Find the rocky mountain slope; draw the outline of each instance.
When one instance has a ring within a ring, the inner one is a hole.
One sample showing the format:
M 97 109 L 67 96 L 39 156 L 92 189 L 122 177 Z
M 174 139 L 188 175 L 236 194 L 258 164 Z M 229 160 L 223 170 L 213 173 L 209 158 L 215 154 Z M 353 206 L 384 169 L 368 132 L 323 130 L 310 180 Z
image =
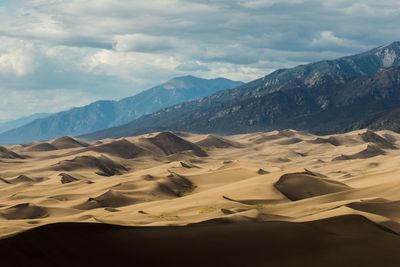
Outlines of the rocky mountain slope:
M 54 138 L 65 135 L 80 135 L 126 123 L 143 115 L 155 112 L 163 108 L 185 101 L 197 99 L 214 93 L 220 90 L 234 88 L 243 83 L 221 78 L 208 80 L 190 76 L 186 76 L 173 79 L 163 84 L 142 92 L 134 96 L 123 99 L 119 101 L 99 101 L 86 106 L 73 109 L 55 114 L 42 119 L 39 119 L 20 127 L 6 132 L 0 135 L 0 143 L 5 144 L 30 142 L 37 140 L 45 140 Z
M 48 116 L 50 116 L 50 114 L 42 113 L 39 113 L 24 117 L 23 117 L 13 120 L 9 120 L 2 122 L 0 122 L 0 133 L 16 128 L 20 127 L 33 121 L 39 119 L 44 118 Z
M 267 76 L 231 90 L 226 90 L 202 99 L 173 106 L 150 115 L 144 116 L 126 125 L 90 134 L 84 137 L 91 139 L 126 136 L 161 130 L 174 130 L 204 133 L 212 133 L 228 134 L 289 128 L 308 131 L 321 134 L 343 132 L 366 127 L 377 129 L 387 128 L 394 130 L 400 130 L 398 120 L 394 112 L 400 105 L 399 89 L 400 81 L 400 42 L 395 42 L 390 45 L 374 49 L 361 54 L 346 57 L 335 60 L 328 60 L 288 69 L 278 70 Z

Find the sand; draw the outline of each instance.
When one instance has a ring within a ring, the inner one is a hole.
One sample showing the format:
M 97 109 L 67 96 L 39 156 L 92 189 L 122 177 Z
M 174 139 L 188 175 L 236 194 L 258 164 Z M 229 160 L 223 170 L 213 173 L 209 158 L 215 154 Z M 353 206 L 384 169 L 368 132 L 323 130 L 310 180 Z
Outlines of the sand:
M 3 147 L 0 151 L 0 255 L 4 261 L 15 263 L 34 258 L 34 262 L 42 265 L 72 254 L 71 261 L 86 247 L 85 253 L 96 255 L 82 265 L 113 261 L 121 263 L 131 257 L 140 267 L 152 264 L 202 266 L 206 265 L 223 266 L 307 266 L 388 266 L 400 260 L 398 249 L 400 242 L 400 164 L 400 135 L 389 131 L 374 132 L 363 130 L 338 135 L 318 136 L 290 130 L 229 136 L 203 135 L 164 132 L 115 140 L 109 139 L 91 143 L 70 137 L 24 146 Z M 41 236 L 52 236 L 56 233 L 60 240 L 37 238 Z M 83 232 L 87 243 L 78 242 Z M 154 259 L 152 252 L 161 256 Z

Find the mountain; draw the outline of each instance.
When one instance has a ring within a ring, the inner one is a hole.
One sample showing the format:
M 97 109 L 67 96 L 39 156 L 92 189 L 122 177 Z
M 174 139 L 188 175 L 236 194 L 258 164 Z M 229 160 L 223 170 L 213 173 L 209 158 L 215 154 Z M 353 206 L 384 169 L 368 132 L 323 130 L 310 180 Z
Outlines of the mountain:
M 291 69 L 284 69 L 278 70 L 265 77 L 246 84 L 237 88 L 220 92 L 202 99 L 173 106 L 152 114 L 144 116 L 128 124 L 87 135 L 83 138 L 94 139 L 132 135 L 155 131 L 173 130 L 206 133 L 230 134 L 290 128 L 323 134 L 343 132 L 366 127 L 377 129 L 387 128 L 400 131 L 400 98 L 400 42 L 395 42 L 387 46 L 380 47 L 364 53 L 335 60 L 327 60 L 305 65 L 301 65 Z
M 50 115 L 51 114 L 43 113 L 39 113 L 29 116 L 23 117 L 13 120 L 8 121 L 0 122 L 0 133 L 7 131 L 11 129 L 17 128 L 29 123 L 37 119 L 45 118 L 46 117 Z
M 133 120 L 145 114 L 153 113 L 163 108 L 182 102 L 197 99 L 214 93 L 221 90 L 233 88 L 242 85 L 243 83 L 222 78 L 212 79 L 203 79 L 191 76 L 186 76 L 173 79 L 165 83 L 142 92 L 134 96 L 123 99 L 119 101 L 98 101 L 83 107 L 76 108 L 66 111 L 54 114 L 42 119 L 38 119 L 18 128 L 0 134 L 0 143 L 4 144 L 19 143 L 24 143 L 39 140 L 53 139 L 60 136 L 69 135 L 80 135 L 99 130 L 123 124 Z

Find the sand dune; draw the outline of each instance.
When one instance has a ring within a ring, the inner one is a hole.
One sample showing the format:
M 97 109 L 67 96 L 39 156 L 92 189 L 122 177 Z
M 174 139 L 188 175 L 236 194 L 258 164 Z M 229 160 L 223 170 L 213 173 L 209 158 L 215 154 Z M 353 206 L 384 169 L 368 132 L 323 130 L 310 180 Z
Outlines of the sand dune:
M 0 249 L 3 255 L 2 260 L 3 264 L 23 264 L 27 262 L 36 266 L 53 266 L 54 261 L 65 266 L 132 266 L 132 264 L 139 266 L 174 266 L 183 264 L 193 266 L 322 266 L 352 266 L 351 263 L 355 263 L 359 266 L 396 266 L 400 258 L 398 251 L 400 240 L 397 235 L 391 233 L 360 216 L 345 216 L 320 221 L 303 223 L 271 222 L 259 223 L 255 222 L 223 224 L 211 224 L 175 227 L 134 228 L 97 224 L 57 224 L 44 226 L 5 240 L 0 240 Z
M 71 175 L 64 173 L 60 173 L 59 175 L 61 178 L 61 183 L 64 184 L 75 182 L 80 180 L 76 178 Z
M 347 160 L 362 159 L 366 159 L 382 155 L 385 155 L 386 153 L 385 151 L 376 145 L 369 144 L 366 149 L 364 149 L 361 151 L 351 155 L 342 155 L 338 157 L 337 157 L 333 160 Z
M 130 159 L 134 158 L 148 154 L 144 149 L 132 143 L 125 139 L 114 141 L 113 141 L 109 143 L 101 144 L 90 149 L 97 152 L 98 152 L 107 154 L 113 156 L 120 157 L 126 159 Z
M 311 143 L 316 144 L 330 144 L 334 146 L 339 146 L 343 144 L 338 139 L 334 137 L 324 138 L 319 137 L 315 139 L 310 141 Z
M 114 156 L 119 157 L 126 159 L 131 159 L 140 156 L 146 155 L 150 154 L 147 151 L 140 147 L 132 143 L 125 139 L 114 141 L 107 143 L 98 145 L 90 149 L 93 151 L 100 152 L 98 153 L 103 153 Z
M 208 135 L 207 137 L 195 143 L 197 145 L 204 148 L 229 148 L 233 147 L 236 148 L 240 148 L 244 146 L 245 145 L 238 143 L 240 142 L 234 142 L 228 139 L 223 138 L 218 136 L 212 135 Z
M 1 177 L 0 178 L 0 182 L 4 184 L 11 184 L 11 182 L 6 179 L 5 179 Z
M 5 148 L 7 147 L 0 146 L 0 158 L 7 159 L 24 159 L 24 156 L 18 154 L 14 152 L 9 149 Z
M 376 253 L 365 264 L 387 257 L 387 265 L 398 256 L 395 250 L 400 235 L 399 181 L 400 135 L 389 131 L 375 132 L 364 130 L 329 136 L 318 136 L 290 130 L 219 137 L 215 135 L 177 134 L 168 132 L 156 133 L 116 140 L 109 139 L 88 143 L 70 137 L 24 146 L 14 146 L 1 149 L 0 172 L 0 238 L 37 228 L 13 238 L 0 240 L 0 255 L 3 261 L 10 255 L 21 254 L 21 261 L 35 252 L 37 246 L 50 253 L 37 256 L 38 263 L 56 255 L 78 255 L 81 249 L 71 245 L 86 232 L 86 251 L 93 249 L 99 255 L 115 259 L 134 258 L 137 265 L 142 259 L 146 264 L 157 258 L 146 256 L 146 247 L 137 246 L 132 250 L 119 251 L 121 247 L 132 248 L 132 244 L 142 244 L 146 238 L 163 235 L 175 244 L 167 248 L 157 242 L 152 242 L 155 251 L 176 265 L 176 259 L 193 259 L 193 253 L 204 255 L 196 262 L 201 266 L 213 264 L 206 260 L 217 257 L 233 266 L 277 266 L 312 266 L 311 258 L 328 266 L 346 265 L 346 259 L 353 263 L 363 262 L 365 251 Z M 38 235 L 52 235 L 53 231 L 60 233 L 60 243 L 38 243 L 21 247 Z M 223 249 L 208 242 L 217 232 L 226 238 Z M 246 253 L 246 263 L 238 261 L 231 255 L 245 255 L 239 253 Z M 387 243 L 387 247 L 373 246 L 370 240 Z M 127 228 L 111 225 L 140 226 L 145 228 Z M 86 222 L 91 224 L 59 224 L 58 223 Z M 291 250 L 293 257 L 281 256 Z M 10 250 L 7 242 L 12 242 L 14 250 Z M 352 253 L 345 252 L 351 247 Z
M 5 210 L 0 211 L 0 217 L 2 217 L 8 220 L 17 220 L 32 219 L 43 218 L 48 216 L 47 210 L 45 208 L 28 203 L 22 203 L 24 204 L 19 204 L 15 206 L 10 207 Z
M 84 169 L 93 169 L 97 170 L 97 174 L 104 176 L 111 176 L 115 175 L 120 174 L 128 169 L 122 165 L 117 163 L 103 155 L 99 157 L 87 156 L 78 156 L 71 160 L 65 160 L 53 165 L 53 169 L 57 171 L 76 171 Z
M 358 210 L 375 214 L 381 215 L 386 217 L 397 221 L 400 220 L 400 201 L 391 201 L 383 199 L 376 199 L 372 200 L 368 200 L 351 203 L 347 205 L 349 207 Z
M 288 139 L 281 141 L 280 141 L 276 144 L 283 145 L 289 145 L 299 143 L 303 141 L 302 139 L 298 138 L 288 138 Z
M 154 137 L 148 138 L 148 142 L 154 145 L 158 148 L 162 150 L 165 155 L 170 155 L 181 152 L 188 151 L 193 151 L 194 155 L 202 157 L 207 156 L 206 152 L 198 146 L 177 136 L 172 133 L 168 132 L 163 132 L 158 134 Z
M 20 175 L 12 179 L 7 180 L 12 184 L 25 183 L 33 183 L 39 181 L 34 179 L 33 179 L 25 175 Z
M 360 135 L 364 142 L 373 143 L 378 147 L 382 149 L 396 149 L 396 147 L 393 142 L 389 141 L 381 136 L 371 131 L 368 130 L 364 133 L 360 134 Z
M 101 195 L 94 198 L 90 198 L 85 202 L 81 204 L 74 207 L 74 208 L 83 210 L 87 210 L 100 208 L 111 207 L 116 208 L 132 204 L 136 201 L 134 199 L 114 190 L 108 190 L 108 191 Z
M 320 177 L 309 172 L 305 172 L 301 173 L 296 173 L 286 174 L 282 176 L 274 186 L 284 195 L 291 200 L 299 200 L 323 195 L 328 194 L 339 192 L 352 189 L 350 187 L 340 182 Z
M 181 197 L 182 196 L 186 193 L 188 193 L 194 190 L 195 189 L 195 185 L 189 180 L 187 178 L 177 174 L 173 172 L 171 172 L 166 178 L 161 181 L 158 182 L 159 187 L 162 192 L 167 194 L 169 195 Z
M 78 140 L 68 136 L 64 136 L 53 141 L 51 144 L 52 145 L 58 149 L 67 149 L 74 148 L 87 147 L 90 145 L 84 141 Z
M 43 142 L 45 143 L 40 143 L 34 144 L 23 149 L 23 151 L 30 152 L 37 152 L 50 151 L 57 150 L 57 147 L 49 143 Z

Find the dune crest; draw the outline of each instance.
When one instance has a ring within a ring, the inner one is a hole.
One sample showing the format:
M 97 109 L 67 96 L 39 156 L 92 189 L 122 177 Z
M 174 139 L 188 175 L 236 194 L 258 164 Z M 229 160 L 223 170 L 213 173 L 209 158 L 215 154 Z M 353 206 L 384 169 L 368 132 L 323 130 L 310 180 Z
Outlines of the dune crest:
M 351 155 L 342 155 L 333 159 L 333 161 L 342 160 L 347 160 L 362 159 L 366 159 L 375 157 L 383 155 L 386 155 L 386 152 L 381 148 L 376 145 L 370 144 L 368 144 L 367 148 L 361 151 Z
M 65 173 L 61 173 L 59 176 L 61 177 L 61 183 L 64 184 L 75 182 L 80 180 L 70 175 Z
M 400 234 L 400 211 L 397 207 L 400 200 L 399 164 L 400 150 L 396 148 L 400 135 L 389 131 L 377 132 L 363 130 L 328 136 L 320 136 L 289 130 L 218 137 L 218 135 L 177 134 L 165 132 L 128 137 L 116 140 L 108 139 L 86 144 L 71 137 L 65 137 L 49 142 L 44 142 L 26 146 L 4 147 L 19 155 L 24 155 L 23 159 L 0 159 L 0 189 L 1 193 L 0 214 L 0 238 L 50 223 L 79 222 L 154 227 L 162 226 L 215 227 L 220 224 L 233 225 L 244 223 L 273 225 L 268 235 L 277 232 L 281 237 L 280 226 L 289 224 L 289 229 L 311 222 L 318 221 L 323 228 L 328 219 L 340 224 L 339 217 L 360 215 L 366 218 L 346 221 L 351 227 L 338 229 L 341 235 L 362 226 L 392 234 Z
M 213 135 L 208 135 L 207 137 L 195 143 L 197 145 L 204 148 L 229 148 L 233 147 L 236 148 L 240 148 L 244 147 L 244 145 L 240 143 L 229 140 L 219 136 Z
M 140 147 L 132 143 L 125 139 L 121 139 L 123 140 L 118 140 L 96 146 L 90 149 L 93 151 L 106 154 L 113 156 L 120 157 L 126 159 L 128 159 L 137 158 L 135 157 L 151 154 L 147 152 L 147 151 Z
M 196 156 L 203 157 L 207 156 L 207 153 L 203 149 L 196 145 L 170 132 L 163 132 L 158 134 L 154 137 L 147 138 L 148 142 L 154 145 L 162 151 L 166 156 L 171 155 L 177 153 L 188 151 L 192 151 Z
M 107 176 L 111 176 L 121 174 L 127 171 L 127 168 L 122 165 L 115 162 L 107 157 L 103 155 L 99 157 L 89 156 L 78 156 L 71 160 L 65 160 L 53 165 L 53 169 L 57 171 L 78 171 L 84 169 L 93 169 L 97 170 L 97 175 Z
M 275 183 L 275 187 L 284 195 L 289 199 L 295 201 L 318 196 L 349 190 L 352 188 L 342 183 L 322 177 L 311 172 L 306 171 L 301 173 L 292 173 L 281 176 L 279 180 Z
M 2 217 L 8 220 L 17 220 L 34 219 L 43 218 L 48 216 L 48 214 L 47 209 L 39 206 L 34 205 L 30 203 L 22 203 L 24 204 L 19 204 L 11 207 L 4 210 L 0 211 L 0 217 Z
M 90 198 L 85 202 L 81 204 L 74 207 L 74 208 L 82 210 L 88 210 L 100 208 L 107 208 L 105 207 L 112 208 L 116 208 L 132 204 L 136 202 L 133 198 L 127 196 L 117 191 L 113 190 L 108 190 L 108 191 L 101 195 L 93 198 Z
M 58 150 L 56 149 L 58 148 L 49 143 L 43 142 L 45 143 L 39 143 L 31 145 L 25 148 L 24 147 L 24 151 L 29 152 L 42 152 Z
M 73 148 L 88 147 L 89 145 L 89 144 L 83 141 L 75 139 L 69 136 L 64 136 L 53 141 L 51 144 L 52 145 L 58 149 L 68 149 Z
M 25 157 L 19 154 L 18 154 L 7 148 L 2 146 L 0 146 L 0 158 L 7 159 L 24 159 Z

